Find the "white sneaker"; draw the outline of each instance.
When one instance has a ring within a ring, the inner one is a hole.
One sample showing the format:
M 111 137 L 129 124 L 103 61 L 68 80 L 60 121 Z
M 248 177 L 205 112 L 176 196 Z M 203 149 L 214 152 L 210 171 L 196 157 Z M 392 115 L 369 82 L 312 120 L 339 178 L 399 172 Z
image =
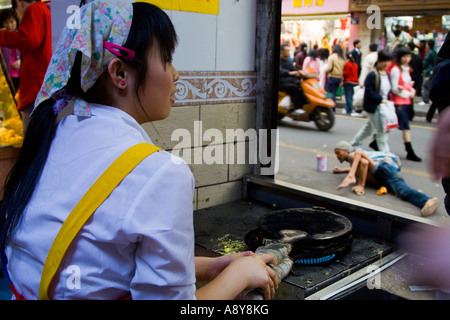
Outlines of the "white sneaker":
M 356 112 L 352 112 L 351 115 L 351 116 L 356 117 L 363 117 L 364 116 L 362 112 L 360 113 Z
M 306 112 L 302 109 L 297 109 L 292 112 L 294 115 L 298 115 L 298 116 L 303 114 Z
M 344 109 L 343 108 L 341 113 L 343 114 L 347 114 L 347 111 Z
M 436 211 L 439 206 L 439 202 L 438 198 L 432 198 L 427 201 L 424 206 L 421 210 L 421 214 L 423 217 L 427 217 L 431 215 Z

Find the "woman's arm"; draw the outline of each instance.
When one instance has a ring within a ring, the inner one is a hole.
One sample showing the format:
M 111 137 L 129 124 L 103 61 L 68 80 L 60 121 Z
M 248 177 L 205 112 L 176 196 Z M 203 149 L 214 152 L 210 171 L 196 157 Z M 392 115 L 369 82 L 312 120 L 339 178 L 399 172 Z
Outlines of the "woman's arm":
M 237 254 L 215 258 L 211 258 L 195 257 L 197 282 L 201 280 L 206 281 L 210 280 L 207 284 L 196 291 L 196 298 L 200 300 L 229 300 L 233 299 L 245 290 L 262 289 L 265 300 L 272 299 L 278 286 L 278 284 L 275 272 L 266 264 L 270 263 L 275 264 L 273 255 L 269 254 L 257 255 L 249 252 Z

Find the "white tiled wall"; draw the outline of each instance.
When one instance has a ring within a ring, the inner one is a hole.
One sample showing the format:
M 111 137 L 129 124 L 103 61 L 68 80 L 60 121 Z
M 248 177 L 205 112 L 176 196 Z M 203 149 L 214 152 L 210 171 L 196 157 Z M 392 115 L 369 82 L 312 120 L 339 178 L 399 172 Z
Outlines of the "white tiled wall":
M 179 43 L 174 56 L 174 64 L 178 71 L 254 71 L 255 53 L 256 15 L 256 0 L 220 0 L 220 12 L 219 16 L 176 11 L 168 12 L 179 36 Z
M 254 71 L 255 54 L 254 56 L 256 21 L 256 0 L 220 0 L 220 16 L 176 11 L 166 11 L 174 24 L 179 37 L 179 43 L 174 56 L 174 65 L 180 71 Z M 70 13 L 66 13 L 67 7 L 71 5 L 78 5 L 80 0 L 57 0 L 52 3 L 52 31 L 55 45 Z

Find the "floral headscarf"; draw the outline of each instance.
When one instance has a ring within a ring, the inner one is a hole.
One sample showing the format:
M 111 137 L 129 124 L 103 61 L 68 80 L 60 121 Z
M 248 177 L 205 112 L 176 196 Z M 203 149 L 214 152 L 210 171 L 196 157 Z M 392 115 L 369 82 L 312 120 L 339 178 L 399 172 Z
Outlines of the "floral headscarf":
M 52 57 L 44 79 L 43 84 L 35 102 L 35 107 L 39 106 L 42 102 L 50 98 L 58 100 L 54 108 L 56 113 L 67 105 L 67 100 L 71 99 L 64 94 L 64 89 L 70 77 L 77 51 L 82 52 L 81 71 L 81 88 L 85 92 L 93 86 L 102 73 L 106 70 L 109 63 L 116 55 L 111 50 L 104 48 L 104 41 L 117 46 L 123 46 L 127 39 L 131 26 L 133 15 L 133 0 L 95 0 L 80 8 L 80 25 L 71 29 L 66 26 L 62 33 L 55 52 Z M 78 98 L 74 103 L 74 115 L 87 117 L 91 115 L 88 103 Z

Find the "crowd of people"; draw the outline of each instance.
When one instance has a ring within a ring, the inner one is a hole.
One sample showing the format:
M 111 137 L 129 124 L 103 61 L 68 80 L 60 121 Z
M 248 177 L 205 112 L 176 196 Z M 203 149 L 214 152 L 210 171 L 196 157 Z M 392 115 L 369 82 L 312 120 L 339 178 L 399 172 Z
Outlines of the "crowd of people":
M 3 27 L 0 31 L 0 45 L 2 52 L 4 62 L 6 66 L 4 72 L 11 80 L 13 85 L 12 94 L 19 92 L 18 109 L 21 112 L 24 132 L 26 130 L 36 97 L 39 91 L 52 54 L 51 13 L 47 5 L 39 0 L 11 0 L 12 9 L 3 10 L 0 16 L 0 22 Z
M 421 162 L 422 158 L 414 152 L 410 122 L 414 116 L 414 101 L 422 98 L 420 103 L 431 103 L 426 119 L 430 123 L 438 106 L 429 96 L 434 76 L 434 68 L 439 60 L 435 48 L 435 40 L 421 41 L 419 45 L 412 41 L 406 44 L 398 41 L 387 49 L 379 50 L 377 43 L 370 44 L 368 54 L 364 56 L 361 52 L 362 42 L 358 39 L 353 42 L 353 49 L 344 55 L 342 47 L 338 44 L 333 46 L 331 52 L 326 48 L 315 47 L 308 51 L 305 44 L 300 45 L 291 66 L 294 79 L 296 70 L 311 68 L 318 74 L 322 88 L 326 89 L 335 102 L 339 87 L 343 89 L 346 104 L 341 113 L 357 117 L 367 116 L 366 122 L 349 141 L 351 148 L 347 150 L 349 155 L 356 150 L 362 150 L 362 144 L 366 139 L 371 138 L 369 146 L 376 152 L 391 154 L 391 149 L 388 142 L 389 130 L 383 125 L 380 105 L 393 105 L 398 123 L 398 130 L 401 130 L 407 160 Z M 419 197 L 414 192 L 407 193 L 416 195 L 410 198 L 401 196 L 403 192 L 410 187 L 405 188 L 406 183 L 402 179 L 401 188 L 392 187 L 391 183 L 387 183 L 389 189 L 403 199 L 421 198 L 420 204 L 414 203 L 421 208 L 423 216 L 431 215 L 437 209 L 438 203 L 437 198 Z M 353 102 L 354 94 L 358 90 L 362 90 L 363 97 L 361 107 L 356 107 Z M 363 186 L 358 185 L 352 189 L 358 195 L 364 195 Z M 352 176 L 341 184 L 339 188 L 355 182 Z M 368 158 L 364 156 L 362 162 L 372 164 Z M 284 64 L 289 64 L 287 57 Z

